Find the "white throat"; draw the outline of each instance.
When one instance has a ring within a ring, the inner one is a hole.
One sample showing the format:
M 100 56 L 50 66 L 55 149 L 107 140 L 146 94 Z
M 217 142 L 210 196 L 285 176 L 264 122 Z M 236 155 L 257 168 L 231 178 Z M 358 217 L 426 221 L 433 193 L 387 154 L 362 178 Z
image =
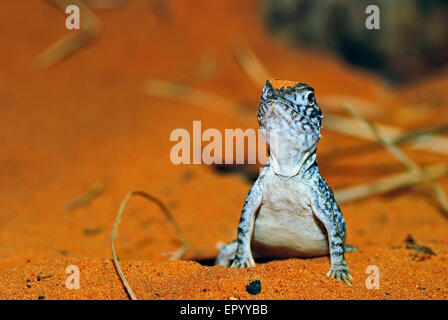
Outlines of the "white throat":
M 270 162 L 275 173 L 280 176 L 286 178 L 290 178 L 299 174 L 304 165 L 311 155 L 315 154 L 315 149 L 306 151 L 294 148 L 288 143 L 283 143 L 279 142 L 274 146 L 270 146 Z

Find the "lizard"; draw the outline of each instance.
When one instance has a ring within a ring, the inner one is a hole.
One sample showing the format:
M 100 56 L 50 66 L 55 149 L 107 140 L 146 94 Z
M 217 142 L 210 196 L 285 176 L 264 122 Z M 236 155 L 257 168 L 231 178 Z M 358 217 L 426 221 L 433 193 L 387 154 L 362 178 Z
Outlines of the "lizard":
M 250 189 L 247 193 L 239 222 L 237 239 L 223 246 L 214 264 L 238 268 L 255 267 L 254 257 L 286 258 L 322 256 L 329 254 L 331 267 L 326 275 L 351 285 L 349 278 L 353 279 L 348 269 L 344 255 L 351 247 L 345 246 L 346 232 L 345 220 L 332 191 L 320 174 L 316 158 L 317 144 L 321 137 L 321 125 L 323 114 L 316 100 L 313 88 L 303 83 L 276 79 L 265 81 L 257 114 L 259 126 L 268 146 L 269 160 Z

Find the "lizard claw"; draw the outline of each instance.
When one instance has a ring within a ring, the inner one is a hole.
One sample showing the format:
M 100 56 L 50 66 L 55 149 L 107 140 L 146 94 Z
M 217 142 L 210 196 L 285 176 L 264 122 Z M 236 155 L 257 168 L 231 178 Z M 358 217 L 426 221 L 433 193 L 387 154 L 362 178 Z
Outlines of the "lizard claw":
M 349 280 L 349 279 L 353 279 L 353 278 L 349 272 L 348 268 L 346 264 L 342 264 L 340 265 L 336 265 L 331 267 L 327 274 L 328 277 L 331 277 L 343 282 L 348 285 L 350 286 L 352 285 Z
M 231 266 L 229 267 L 234 268 L 242 268 L 255 267 L 255 263 L 252 257 L 244 257 L 236 256 Z

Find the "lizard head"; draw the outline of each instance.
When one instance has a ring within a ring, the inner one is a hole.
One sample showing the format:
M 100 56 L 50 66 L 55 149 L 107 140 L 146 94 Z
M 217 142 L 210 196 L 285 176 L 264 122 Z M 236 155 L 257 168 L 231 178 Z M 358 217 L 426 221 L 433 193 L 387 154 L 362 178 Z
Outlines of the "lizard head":
M 257 115 L 260 128 L 264 135 L 266 142 L 270 145 L 271 156 L 276 160 L 274 164 L 279 171 L 297 174 L 298 170 L 297 165 L 301 166 L 310 155 L 315 153 L 320 136 L 321 123 L 323 116 L 320 108 L 316 101 L 313 88 L 303 83 L 280 80 L 268 80 L 264 86 Z

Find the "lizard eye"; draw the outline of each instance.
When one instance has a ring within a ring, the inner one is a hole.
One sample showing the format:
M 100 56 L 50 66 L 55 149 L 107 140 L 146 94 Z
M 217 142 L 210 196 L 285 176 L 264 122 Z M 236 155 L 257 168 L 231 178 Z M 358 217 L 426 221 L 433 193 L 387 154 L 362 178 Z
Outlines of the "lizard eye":
M 315 100 L 315 97 L 313 93 L 311 92 L 307 94 L 306 98 L 308 102 L 309 106 L 310 105 L 314 104 Z

